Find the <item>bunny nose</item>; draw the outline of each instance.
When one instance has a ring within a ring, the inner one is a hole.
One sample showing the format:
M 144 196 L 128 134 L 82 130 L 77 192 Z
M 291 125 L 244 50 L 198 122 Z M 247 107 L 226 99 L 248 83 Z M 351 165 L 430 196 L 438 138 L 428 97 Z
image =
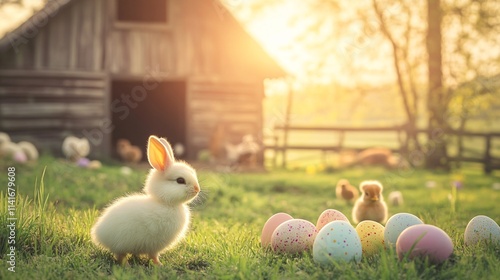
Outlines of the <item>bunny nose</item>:
M 199 185 L 194 185 L 194 189 L 196 193 L 199 193 L 200 192 L 200 188 Z

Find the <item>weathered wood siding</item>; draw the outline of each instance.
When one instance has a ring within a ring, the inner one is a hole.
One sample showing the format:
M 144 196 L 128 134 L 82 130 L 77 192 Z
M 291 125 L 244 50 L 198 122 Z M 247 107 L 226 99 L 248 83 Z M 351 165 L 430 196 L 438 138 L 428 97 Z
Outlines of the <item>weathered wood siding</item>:
M 217 1 L 205 0 L 168 0 L 168 21 L 163 23 L 120 22 L 116 20 L 116 0 L 58 0 L 60 7 L 35 24 L 30 20 L 23 25 L 32 24 L 29 33 L 15 32 L 21 41 L 0 50 L 0 130 L 10 133 L 15 140 L 23 139 L 36 141 L 37 145 L 59 153 L 64 136 L 71 135 L 92 137 L 94 155 L 102 152 L 109 156 L 112 130 L 104 123 L 110 119 L 110 85 L 115 79 L 126 80 L 149 80 L 153 77 L 160 80 L 181 80 L 187 82 L 186 115 L 188 147 L 191 157 L 196 156 L 196 151 L 206 148 L 216 126 L 223 122 L 228 132 L 228 139 L 234 143 L 239 142 L 244 134 L 252 134 L 260 139 L 262 131 L 262 78 L 280 76 L 282 71 L 229 13 Z
M 140 23 L 122 22 L 118 21 L 117 16 L 116 0 L 111 0 L 107 2 L 106 18 L 108 27 L 105 50 L 106 54 L 105 66 L 113 76 L 131 76 L 140 77 L 152 72 L 170 76 L 178 76 L 177 65 L 178 50 L 175 47 L 176 37 L 173 32 L 177 16 L 174 12 L 177 1 L 167 1 L 168 11 L 168 23 Z
M 0 75 L 0 130 L 8 133 L 16 140 L 33 140 L 36 145 L 47 149 L 53 152 L 60 153 L 60 146 L 64 137 L 72 134 L 80 137 L 86 134 L 90 135 L 96 131 L 101 131 L 102 139 L 95 140 L 93 149 L 95 154 L 99 154 L 106 143 L 105 138 L 109 136 L 102 132 L 103 120 L 108 117 L 109 106 L 107 105 L 109 101 L 105 95 L 107 84 L 106 76 L 102 73 L 61 72 L 19 71 L 9 71 L 1 70 Z
M 189 150 L 194 152 L 189 156 L 194 157 L 199 150 L 207 148 L 211 137 L 219 124 L 223 124 L 227 133 L 226 140 L 235 144 L 240 142 L 243 136 L 247 134 L 251 134 L 259 140 L 262 136 L 262 125 L 263 119 L 262 104 L 263 94 L 262 87 L 259 83 L 211 82 L 190 81 L 188 85 L 188 132 Z
M 16 43 L 11 45 L 5 52 L 0 55 L 0 69 L 26 69 L 49 70 L 82 71 L 103 71 L 104 63 L 104 34 L 106 23 L 103 19 L 106 1 L 98 0 L 86 0 L 84 1 L 74 1 L 55 13 L 47 16 L 46 20 L 36 21 L 21 30 L 16 37 Z

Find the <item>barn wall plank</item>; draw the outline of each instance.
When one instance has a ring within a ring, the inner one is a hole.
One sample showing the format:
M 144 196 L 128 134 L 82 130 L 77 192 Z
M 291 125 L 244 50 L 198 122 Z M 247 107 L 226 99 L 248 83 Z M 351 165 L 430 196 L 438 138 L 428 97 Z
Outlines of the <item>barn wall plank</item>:
M 224 137 L 228 142 L 237 143 L 241 140 L 244 135 L 251 134 L 259 140 L 262 136 L 262 95 L 260 84 L 252 83 L 214 82 L 204 82 L 190 81 L 188 88 L 189 98 L 188 111 L 189 116 L 188 139 L 190 139 L 189 148 L 194 154 L 190 156 L 196 156 L 196 153 L 208 146 L 216 127 L 221 124 L 225 127 L 226 134 Z
M 35 87 L 27 85 L 28 86 L 0 86 L 0 101 L 9 98 L 25 98 L 23 99 L 29 98 L 33 99 L 40 100 L 51 98 L 82 99 L 82 98 L 89 99 L 102 99 L 104 93 L 101 88 L 63 88 L 54 86 L 48 87 L 43 87 L 37 86 Z

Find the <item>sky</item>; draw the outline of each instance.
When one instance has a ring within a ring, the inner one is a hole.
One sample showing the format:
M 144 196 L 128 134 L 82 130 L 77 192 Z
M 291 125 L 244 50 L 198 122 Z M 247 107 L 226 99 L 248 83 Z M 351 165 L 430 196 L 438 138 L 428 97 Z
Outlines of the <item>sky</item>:
M 221 0 L 222 4 L 241 22 L 244 27 L 283 68 L 296 80 L 306 83 L 337 84 L 348 87 L 356 87 L 369 85 L 394 84 L 396 80 L 392 58 L 392 50 L 386 39 L 381 36 L 379 32 L 370 32 L 363 23 L 357 20 L 360 11 L 364 12 L 370 25 L 377 29 L 378 20 L 372 12 L 371 0 L 339 0 L 335 1 L 319 0 Z M 23 0 L 25 8 L 14 4 L 5 4 L 0 7 L 0 37 L 11 28 L 18 25 L 27 19 L 33 11 L 40 8 L 44 0 Z M 398 5 L 393 5 L 383 10 L 385 17 L 395 22 L 402 22 Z M 478 45 L 479 53 L 486 57 L 483 61 L 488 61 L 490 56 L 498 56 L 500 48 L 492 48 L 490 44 Z M 415 23 L 425 30 L 425 21 Z M 456 32 L 448 32 L 448 36 L 452 37 Z M 421 35 L 416 40 L 424 39 Z M 425 53 L 418 54 L 423 58 Z M 215 4 L 217 0 L 209 0 Z M 445 49 L 445 56 L 449 51 Z
M 346 86 L 355 86 L 359 84 L 376 84 L 393 82 L 395 78 L 390 67 L 383 64 L 387 62 L 372 58 L 374 54 L 380 57 L 380 54 L 391 55 L 389 45 L 379 37 L 367 33 L 361 23 L 352 22 L 347 25 L 341 24 L 352 19 L 359 8 L 371 4 L 368 0 L 348 1 L 302 1 L 296 0 L 278 1 L 222 0 L 226 6 L 244 26 L 247 30 L 264 48 L 290 75 L 296 79 L 314 83 L 327 84 L 334 83 Z M 362 67 L 365 71 L 351 72 Z M 261 1 L 265 7 L 254 5 Z M 335 3 L 329 5 L 324 3 Z
M 0 38 L 4 36 L 6 32 L 10 31 L 13 27 L 18 26 L 28 19 L 32 15 L 33 11 L 42 8 L 43 0 L 23 0 L 24 7 L 17 4 L 2 4 L 0 8 Z

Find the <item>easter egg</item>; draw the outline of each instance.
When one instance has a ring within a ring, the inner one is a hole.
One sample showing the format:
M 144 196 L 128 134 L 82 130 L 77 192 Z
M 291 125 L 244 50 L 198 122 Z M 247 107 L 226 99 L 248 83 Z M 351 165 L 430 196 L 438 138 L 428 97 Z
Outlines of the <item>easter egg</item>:
M 13 153 L 13 160 L 19 163 L 23 163 L 27 162 L 28 159 L 26 155 L 23 151 L 17 151 Z
M 89 162 L 87 168 L 92 169 L 98 169 L 102 167 L 102 163 L 100 161 L 96 160 L 93 160 Z
M 312 247 L 316 234 L 316 229 L 314 225 L 310 222 L 302 219 L 291 219 L 293 220 L 288 220 L 282 223 L 275 229 L 271 238 L 271 247 L 275 252 L 282 253 L 296 254 L 310 249 Z
M 401 233 L 407 228 L 411 226 L 419 224 L 423 224 L 423 221 L 416 216 L 412 214 L 406 213 L 399 213 L 390 217 L 387 222 L 385 226 L 384 233 L 384 241 L 386 247 L 392 246 L 394 248 L 396 244 L 398 238 Z
M 373 221 L 366 220 L 359 223 L 356 227 L 356 231 L 360 238 L 362 246 L 362 250 L 363 256 L 371 256 L 381 251 L 382 248 L 384 248 L 384 226 L 377 222 Z
M 342 220 L 348 222 L 349 222 L 348 218 L 341 212 L 333 209 L 328 209 L 324 211 L 323 211 L 319 217 L 317 222 L 316 227 L 318 231 L 324 226 L 329 223 L 336 220 Z
M 266 222 L 262 230 L 261 237 L 261 243 L 262 247 L 266 247 L 270 245 L 271 243 L 271 238 L 275 229 L 282 223 L 288 220 L 294 219 L 293 218 L 293 217 L 286 213 L 277 213 L 270 217 Z
M 428 257 L 430 261 L 436 264 L 443 262 L 450 257 L 453 251 L 453 242 L 446 232 L 436 226 L 425 224 L 417 224 L 409 227 L 402 232 L 399 237 L 396 244 L 396 251 L 400 260 L 401 260 L 407 255 L 409 259 Z
M 479 215 L 470 220 L 466 228 L 464 233 L 464 237 L 465 245 L 474 245 L 480 242 L 491 242 L 496 244 L 500 243 L 500 228 L 498 224 L 492 219 L 488 217 L 483 215 Z
M 79 160 L 78 158 L 77 165 L 80 167 L 87 167 L 89 165 L 90 161 L 88 158 L 80 158 Z
M 322 264 L 330 264 L 336 261 L 343 261 L 347 262 L 352 261 L 360 262 L 362 255 L 362 248 L 361 241 L 354 227 L 349 222 L 337 220 L 339 221 L 334 221 L 327 224 L 319 231 L 313 245 L 313 258 L 315 262 Z

